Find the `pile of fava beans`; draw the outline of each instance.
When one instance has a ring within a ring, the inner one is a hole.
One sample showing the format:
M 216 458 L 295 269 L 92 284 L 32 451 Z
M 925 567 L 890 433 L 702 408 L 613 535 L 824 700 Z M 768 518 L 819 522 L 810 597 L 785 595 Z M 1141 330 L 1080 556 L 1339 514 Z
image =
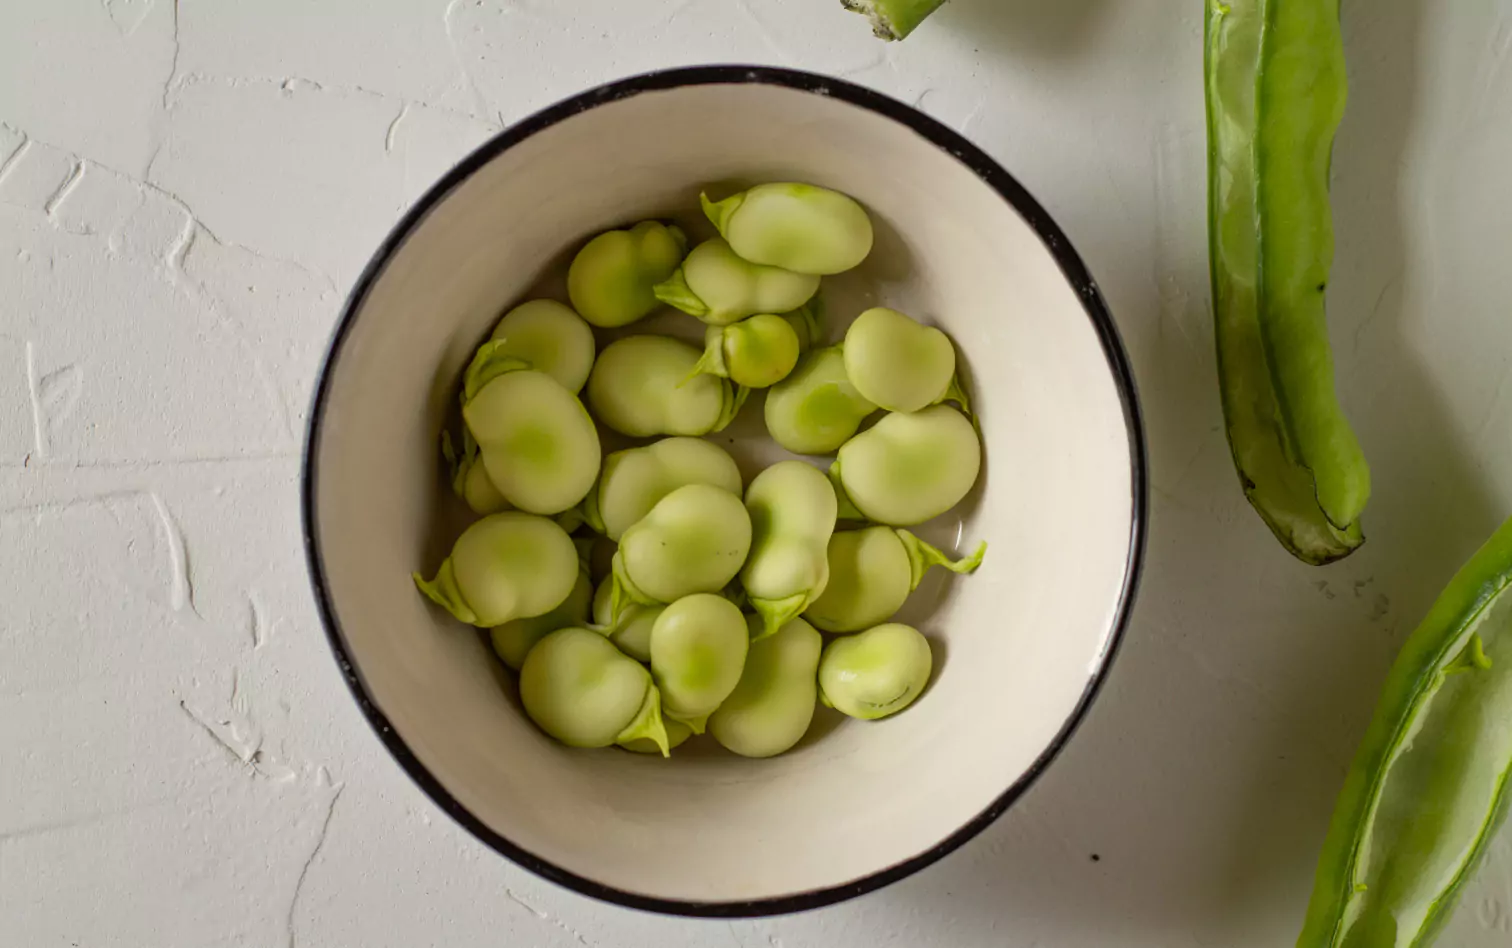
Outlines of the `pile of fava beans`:
M 702 206 L 720 235 L 688 250 L 681 230 L 654 220 L 597 235 L 576 255 L 566 276 L 570 306 L 547 298 L 523 303 L 505 314 L 461 378 L 460 438 L 442 437 L 454 490 L 480 518 L 462 533 L 432 579 L 414 577 L 419 590 L 462 622 L 490 630 L 494 651 L 518 675 L 522 707 L 540 730 L 570 747 L 619 747 L 661 755 L 705 731 L 730 752 L 749 757 L 772 757 L 793 747 L 809 729 L 817 701 L 863 721 L 883 718 L 907 708 L 928 684 L 933 664 L 930 642 L 915 628 L 890 621 L 932 565 L 967 574 L 979 566 L 987 544 L 957 561 L 904 529 L 950 511 L 971 491 L 980 473 L 982 448 L 947 335 L 888 308 L 873 308 L 856 317 L 839 345 L 821 345 L 820 278 L 857 267 L 871 252 L 874 230 L 865 209 L 845 194 L 806 184 L 772 182 Z M 745 484 L 732 456 L 704 437 L 728 427 L 753 389 L 766 389 L 765 427 L 773 441 L 797 456 L 834 456 L 827 473 L 805 459 L 775 462 Z M 600 349 L 593 330 L 626 327 L 666 305 L 705 323 L 705 348 L 663 334 L 624 335 Z M 594 589 L 586 549 L 603 537 L 614 544 L 612 568 Z M 645 443 L 603 456 L 599 426 Z

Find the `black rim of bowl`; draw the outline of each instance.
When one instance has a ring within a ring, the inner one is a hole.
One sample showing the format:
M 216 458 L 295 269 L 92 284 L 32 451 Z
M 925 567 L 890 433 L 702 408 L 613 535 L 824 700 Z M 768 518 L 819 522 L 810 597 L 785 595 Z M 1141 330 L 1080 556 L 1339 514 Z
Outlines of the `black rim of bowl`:
M 984 830 L 1026 792 L 1066 746 L 1102 686 L 1125 634 L 1142 566 L 1147 522 L 1146 449 L 1134 378 L 1113 319 L 1091 275 L 1060 228 L 1038 202 L 1001 166 L 960 134 L 911 107 L 875 91 L 824 75 L 773 67 L 745 66 L 704 66 L 658 71 L 622 79 L 574 96 L 514 124 L 472 152 L 427 191 L 390 232 L 362 272 L 344 306 L 317 378 L 302 458 L 301 497 L 304 546 L 318 610 L 341 671 L 363 714 L 397 762 L 436 804 L 483 843 L 541 877 L 593 898 L 641 910 L 693 917 L 736 918 L 787 914 L 830 905 L 882 888 L 936 862 Z M 567 871 L 493 831 L 455 799 L 409 748 L 367 689 L 336 616 L 325 577 L 315 505 L 316 465 L 332 371 L 351 327 L 376 279 L 412 232 L 449 193 L 496 156 L 540 131 L 598 106 L 649 92 L 716 84 L 770 85 L 832 97 L 901 123 L 957 159 L 1007 202 L 1036 232 L 1078 294 L 1102 346 L 1123 407 L 1129 443 L 1131 474 L 1131 525 L 1124 581 L 1109 639 L 1098 666 L 1059 732 L 1026 772 L 987 807 L 934 846 L 903 861 L 842 885 L 757 900 L 704 902 L 652 897 L 619 889 Z

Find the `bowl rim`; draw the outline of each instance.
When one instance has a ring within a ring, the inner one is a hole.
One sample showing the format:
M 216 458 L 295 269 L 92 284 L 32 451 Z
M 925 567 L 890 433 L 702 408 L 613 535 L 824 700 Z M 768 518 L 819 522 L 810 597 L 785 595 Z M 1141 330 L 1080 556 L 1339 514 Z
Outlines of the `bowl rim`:
M 541 878 L 603 902 L 666 915 L 728 919 L 782 915 L 829 906 L 879 889 L 933 864 L 979 834 L 1025 794 L 1066 747 L 1100 691 L 1125 636 L 1142 571 L 1147 538 L 1148 504 L 1147 448 L 1134 374 L 1118 331 L 1097 284 L 1065 234 L 1038 201 L 1004 168 L 962 135 L 911 106 L 879 92 L 834 77 L 790 68 L 752 65 L 704 65 L 656 70 L 612 81 L 564 99 L 501 130 L 458 162 L 414 203 L 388 233 L 362 271 L 344 303 L 316 377 L 301 456 L 300 496 L 303 543 L 309 577 L 321 622 L 342 675 L 361 712 L 393 758 L 431 800 L 482 843 Z M 1028 769 L 989 805 L 935 845 L 900 862 L 839 885 L 755 900 L 701 901 L 645 896 L 577 875 L 520 846 L 488 827 L 457 800 L 414 754 L 368 690 L 337 617 L 325 574 L 316 509 L 317 462 L 334 368 L 358 313 L 385 267 L 426 217 L 456 188 L 501 153 L 548 128 L 594 108 L 645 93 L 685 87 L 728 84 L 773 86 L 834 98 L 898 122 L 958 160 L 1019 214 L 1045 246 L 1078 296 L 1099 340 L 1122 406 L 1129 447 L 1131 522 L 1124 577 L 1105 648 L 1089 672 L 1086 687 L 1060 729 Z

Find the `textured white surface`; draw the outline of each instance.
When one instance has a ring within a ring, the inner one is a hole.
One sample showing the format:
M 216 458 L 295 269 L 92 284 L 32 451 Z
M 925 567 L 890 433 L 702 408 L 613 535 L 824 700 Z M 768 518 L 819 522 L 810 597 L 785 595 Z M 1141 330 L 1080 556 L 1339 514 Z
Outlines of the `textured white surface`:
M 1346 1 L 1353 98 L 1335 158 L 1340 253 L 1330 304 L 1342 392 L 1377 474 L 1364 550 L 1321 572 L 1289 561 L 1241 500 L 1221 433 L 1206 303 L 1199 0 L 956 0 L 904 45 L 883 46 L 829 0 L 455 0 L 451 1 L 9 0 L 0 6 L 0 701 L 0 944 L 26 946 L 720 945 L 735 948 L 940 944 L 1018 948 L 1272 946 L 1293 940 L 1331 803 L 1393 652 L 1451 573 L 1512 507 L 1512 270 L 1505 262 L 1512 203 L 1512 2 Z M 1100 279 L 1140 372 L 1153 456 L 1154 531 L 1140 607 L 1110 684 L 1077 740 L 1028 798 L 982 837 L 923 874 L 862 900 L 811 915 L 756 922 L 679 922 L 610 909 L 544 884 L 485 850 L 439 814 L 383 754 L 339 682 L 306 590 L 297 519 L 297 445 L 313 371 L 343 294 L 391 221 L 444 168 L 500 125 L 589 84 L 656 66 L 736 59 L 835 72 L 919 104 L 1000 158 L 1056 215 Z M 1442 943 L 1485 948 L 1512 940 L 1512 839 L 1504 833 Z

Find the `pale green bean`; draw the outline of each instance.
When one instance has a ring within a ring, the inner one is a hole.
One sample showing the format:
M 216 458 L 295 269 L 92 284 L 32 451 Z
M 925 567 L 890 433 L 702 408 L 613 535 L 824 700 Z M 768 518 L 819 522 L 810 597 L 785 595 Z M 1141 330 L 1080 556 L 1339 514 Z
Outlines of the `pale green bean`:
M 709 718 L 707 729 L 717 742 L 732 752 L 750 758 L 764 758 L 783 753 L 799 742 L 808 730 L 816 707 L 817 691 L 816 677 L 823 643 L 820 634 L 802 619 L 793 619 L 774 634 L 751 642 L 738 686 Z M 756 616 L 747 616 L 748 633 L 754 638 L 761 629 L 762 620 Z
M 678 228 L 647 220 L 627 230 L 609 231 L 590 240 L 571 262 L 567 278 L 568 294 L 574 309 L 588 322 L 603 328 L 613 328 L 630 324 L 650 314 L 660 305 L 652 288 L 672 275 L 681 261 L 686 248 L 686 237 Z
M 753 480 L 746 493 L 745 506 L 750 515 L 753 536 L 750 555 L 739 575 L 751 606 L 764 621 L 758 639 L 770 635 L 804 611 L 823 591 L 829 579 L 827 546 L 837 521 L 836 491 L 819 470 L 801 461 L 784 461 L 767 468 Z
M 516 306 L 504 315 L 491 334 L 490 341 L 496 345 L 498 354 L 524 360 L 531 368 L 551 376 L 570 392 L 578 393 L 586 383 L 595 358 L 596 346 L 591 328 L 577 313 L 562 303 L 547 299 L 537 299 Z
M 762 314 L 728 326 L 710 326 L 706 332 L 704 354 L 695 367 L 693 375 L 704 374 L 728 378 L 737 384 L 750 389 L 768 388 L 787 377 L 796 365 L 800 352 L 800 343 L 796 330 L 783 316 Z
M 789 376 L 771 388 L 764 403 L 765 422 L 768 432 L 779 445 L 794 453 L 816 455 L 834 452 L 853 437 L 861 423 L 878 408 L 858 393 L 846 374 L 843 352 L 840 347 L 829 347 L 807 353 Z
M 831 633 L 853 632 L 883 623 L 897 613 L 931 566 L 942 566 L 956 573 L 973 573 L 981 564 L 988 544 L 982 542 L 971 556 L 956 561 L 908 531 L 884 526 L 834 533 L 828 544 L 829 579 L 823 593 L 810 604 L 804 615 L 814 626 Z
M 662 499 L 648 515 L 624 533 L 613 560 L 610 615 L 616 622 L 626 603 L 653 605 L 669 603 L 696 593 L 717 593 L 731 582 L 744 564 L 751 545 L 751 519 L 739 497 L 708 484 L 692 484 L 675 490 Z
M 745 619 L 737 607 L 721 595 L 702 593 L 685 597 L 667 606 L 655 622 L 650 640 L 651 668 L 653 678 L 662 695 L 664 715 L 687 724 L 697 734 L 703 733 L 708 716 L 729 696 L 740 680 L 750 640 Z
M 923 325 L 898 311 L 878 307 L 863 312 L 848 328 L 843 348 L 847 375 L 859 394 L 883 409 L 895 412 L 915 412 L 948 399 L 958 401 L 964 409 L 970 409 L 956 375 L 956 354 L 951 339 L 938 329 Z
M 479 456 L 477 445 L 464 424 L 462 430 L 463 451 L 461 455 L 456 452 L 450 433 L 443 431 L 441 441 L 442 454 L 449 467 L 453 492 L 476 514 L 483 516 L 512 509 L 512 507 L 490 480 Z
M 580 569 L 575 583 L 566 599 L 554 609 L 540 616 L 512 620 L 491 629 L 490 638 L 493 650 L 507 667 L 518 671 L 532 648 L 547 634 L 566 627 L 581 627 L 587 623 L 593 591 L 586 569 Z
M 462 622 L 486 628 L 498 626 L 515 619 L 542 615 L 558 607 L 570 595 L 579 571 L 579 555 L 569 535 L 548 518 L 518 512 L 506 512 L 488 516 L 474 523 L 458 538 L 449 557 L 442 564 L 435 579 L 426 582 L 417 572 L 413 578 L 419 590 Z
M 901 624 L 885 624 L 857 634 L 834 639 L 825 648 L 819 665 L 818 678 L 822 702 L 849 716 L 864 720 L 875 720 L 897 713 L 910 705 L 927 686 L 932 669 L 932 653 L 928 640 L 914 628 Z
M 578 398 L 547 374 L 529 369 L 526 363 L 498 352 L 486 344 L 468 369 L 464 382 L 462 418 L 478 447 L 489 480 L 512 506 L 528 512 L 547 515 L 560 513 L 581 502 L 597 477 L 602 451 L 595 426 Z
M 583 503 L 584 519 L 592 529 L 616 541 L 632 526 L 646 516 L 662 498 L 678 488 L 696 483 L 710 484 L 740 496 L 742 490 L 742 479 L 734 460 L 720 447 L 704 440 L 687 437 L 669 437 L 646 446 L 611 453 L 605 460 L 597 483 Z
M 640 662 L 649 663 L 651 659 L 650 644 L 651 633 L 655 622 L 665 607 L 661 605 L 650 606 L 634 603 L 625 604 L 617 620 L 611 609 L 614 582 L 612 577 L 603 580 L 595 591 L 592 606 L 593 622 L 601 629 L 607 630 L 611 641 L 626 654 Z
M 526 656 L 520 674 L 520 698 L 527 715 L 549 735 L 569 746 L 591 748 L 646 738 L 652 740 L 665 756 L 669 751 L 658 692 L 647 669 L 618 650 L 602 636 L 582 628 L 566 628 L 547 634 Z
M 921 523 L 956 506 L 974 486 L 981 468 L 981 444 L 975 428 L 961 413 L 947 406 L 934 406 L 914 414 L 888 414 L 873 427 L 843 444 L 831 469 L 831 478 L 866 519 L 900 527 Z
M 714 238 L 695 247 L 670 279 L 653 288 L 658 299 L 714 326 L 728 325 L 760 313 L 783 313 L 797 309 L 809 301 L 819 289 L 820 277 L 796 273 L 780 268 L 751 263 L 738 256 L 723 239 Z
M 873 246 L 873 226 L 865 211 L 855 200 L 839 192 L 803 183 L 771 183 L 757 186 L 716 203 L 705 196 L 701 197 L 705 214 L 739 257 L 757 264 L 780 267 L 798 273 L 829 275 L 844 272 L 862 263 Z
M 633 437 L 672 435 L 698 436 L 722 430 L 732 421 L 749 393 L 726 380 L 704 374 L 691 379 L 702 353 L 687 342 L 662 336 L 639 335 L 623 338 L 606 347 L 597 360 L 587 385 L 588 402 L 595 416 L 612 430 Z

